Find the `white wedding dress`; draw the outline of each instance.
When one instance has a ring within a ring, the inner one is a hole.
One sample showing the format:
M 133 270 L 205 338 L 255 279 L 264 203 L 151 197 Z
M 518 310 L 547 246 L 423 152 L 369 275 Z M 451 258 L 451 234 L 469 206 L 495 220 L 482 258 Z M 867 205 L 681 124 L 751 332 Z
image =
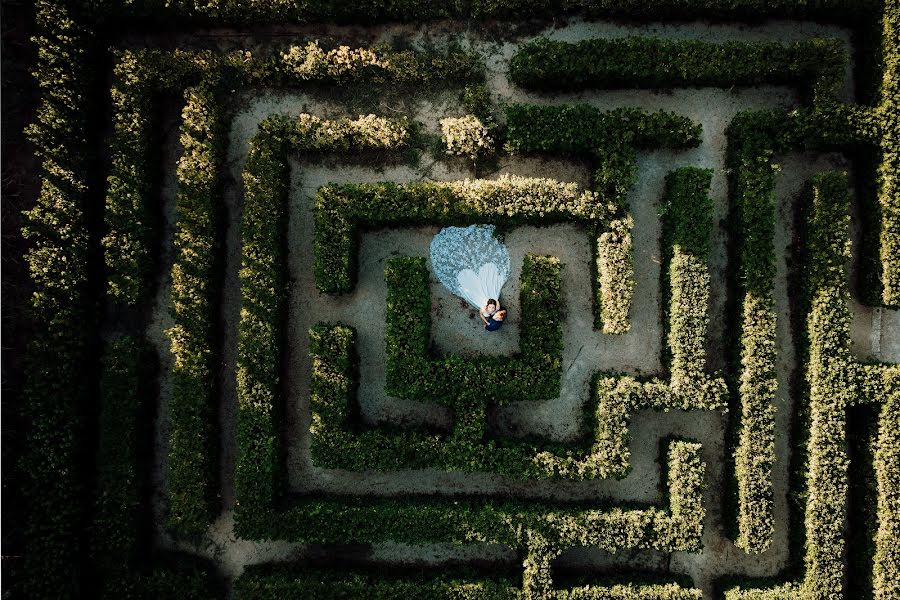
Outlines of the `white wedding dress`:
M 432 269 L 439 281 L 454 294 L 465 299 L 477 309 L 481 309 L 489 299 L 499 299 L 502 288 L 510 274 L 510 259 L 506 247 L 495 238 L 493 225 L 473 225 L 468 227 L 448 227 L 441 230 L 431 241 L 430 250 Z

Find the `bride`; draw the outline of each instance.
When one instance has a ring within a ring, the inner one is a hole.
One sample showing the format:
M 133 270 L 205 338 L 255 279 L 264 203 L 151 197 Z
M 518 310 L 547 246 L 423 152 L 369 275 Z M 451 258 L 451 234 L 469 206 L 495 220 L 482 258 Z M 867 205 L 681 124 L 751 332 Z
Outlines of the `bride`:
M 474 225 L 467 227 L 448 227 L 441 230 L 432 240 L 430 247 L 432 268 L 439 281 L 450 291 L 468 301 L 474 308 L 478 309 L 488 331 L 499 328 L 508 312 L 499 303 L 502 288 L 510 274 L 510 260 L 507 248 L 494 237 L 495 226 L 491 225 Z

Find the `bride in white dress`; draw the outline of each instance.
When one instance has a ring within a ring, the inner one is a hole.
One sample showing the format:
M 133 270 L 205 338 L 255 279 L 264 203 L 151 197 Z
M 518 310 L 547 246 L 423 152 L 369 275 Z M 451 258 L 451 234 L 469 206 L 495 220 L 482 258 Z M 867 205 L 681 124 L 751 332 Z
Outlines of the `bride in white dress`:
M 489 318 L 500 309 L 500 297 L 502 288 L 509 276 L 510 270 L 509 254 L 505 246 L 494 237 L 495 225 L 472 225 L 467 227 L 448 227 L 441 230 L 432 240 L 430 247 L 432 269 L 439 281 L 454 294 L 463 298 L 479 311 L 483 317 Z M 488 305 L 488 300 L 494 300 L 493 311 Z

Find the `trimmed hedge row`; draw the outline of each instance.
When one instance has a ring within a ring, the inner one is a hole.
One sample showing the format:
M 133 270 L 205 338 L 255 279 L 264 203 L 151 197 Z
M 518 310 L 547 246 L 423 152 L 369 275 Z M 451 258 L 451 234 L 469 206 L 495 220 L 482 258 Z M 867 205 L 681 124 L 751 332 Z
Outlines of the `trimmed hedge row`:
M 511 578 L 461 570 L 457 573 L 452 572 L 432 575 L 426 572 L 403 574 L 386 573 L 382 571 L 341 571 L 298 567 L 288 564 L 262 565 L 249 566 L 235 582 L 235 598 L 280 599 L 286 597 L 321 598 L 369 598 L 373 600 L 402 598 L 427 600 L 444 598 L 457 600 L 478 599 L 512 599 L 519 598 L 518 582 Z
M 545 90 L 575 90 L 589 88 L 656 88 L 691 86 L 729 87 L 777 84 L 799 86 L 810 100 L 835 98 L 842 84 L 848 57 L 841 41 L 819 38 L 785 45 L 771 42 L 734 42 L 714 43 L 696 40 L 680 40 L 645 37 L 629 37 L 609 39 L 591 39 L 575 42 L 554 41 L 541 37 L 521 46 L 510 62 L 510 77 L 514 83 L 527 88 Z
M 453 47 L 443 52 L 395 51 L 384 47 L 357 48 L 341 45 L 328 50 L 321 48 L 317 39 L 302 46 L 291 46 L 274 59 L 274 71 L 282 76 L 285 81 L 296 83 L 310 81 L 328 81 L 337 83 L 366 82 L 377 84 L 391 83 L 399 85 L 428 85 L 436 82 L 447 83 L 462 83 L 482 80 L 484 76 L 483 62 L 478 54 Z
M 101 402 L 99 422 L 98 475 L 95 511 L 91 527 L 91 558 L 100 574 L 98 594 L 102 597 L 131 597 L 137 594 L 136 579 L 131 576 L 138 545 L 138 537 L 141 526 L 141 488 L 137 470 L 139 448 L 142 442 L 139 416 L 152 388 L 149 384 L 153 371 L 153 349 L 145 340 L 133 337 L 123 337 L 112 342 L 107 346 L 101 377 Z
M 895 369 L 892 375 L 885 373 L 887 388 L 884 402 L 879 417 L 879 430 L 874 459 L 878 493 L 877 507 L 878 527 L 875 538 L 875 548 L 873 576 L 873 589 L 876 600 L 885 600 L 900 597 L 900 548 L 896 542 L 900 537 L 900 485 L 896 485 L 900 478 L 900 429 L 897 425 L 900 421 L 900 377 Z
M 244 208 L 241 221 L 242 265 L 239 274 L 241 283 L 242 309 L 238 327 L 237 392 L 238 402 L 237 437 L 244 442 L 235 470 L 236 510 L 240 511 L 242 503 L 252 506 L 271 506 L 279 490 L 275 477 L 278 462 L 277 431 L 273 426 L 274 413 L 281 391 L 282 338 L 286 321 L 286 243 L 290 166 L 288 162 L 289 151 L 340 151 L 402 147 L 407 135 L 404 125 L 369 115 L 356 120 L 325 121 L 306 113 L 295 119 L 275 115 L 261 122 L 258 133 L 252 139 L 243 175 L 244 187 Z M 260 463 L 271 467 L 259 469 Z
M 516 579 L 479 571 L 458 569 L 454 571 L 432 575 L 427 572 L 387 574 L 372 570 L 343 572 L 278 563 L 251 565 L 235 582 L 235 598 L 282 598 L 286 596 L 325 598 L 420 598 L 424 599 L 443 598 L 460 600 L 471 599 L 509 599 L 528 598 L 530 588 L 524 588 Z M 698 600 L 703 597 L 700 589 L 685 588 L 675 583 L 645 584 L 626 583 L 609 585 L 587 585 L 564 589 L 554 589 L 548 586 L 541 598 L 564 600 Z
M 548 153 L 570 156 L 594 157 L 598 159 L 598 170 L 613 169 L 603 179 L 615 184 L 609 191 L 624 193 L 631 187 L 634 175 L 634 148 L 648 149 L 661 147 L 688 148 L 699 146 L 701 140 L 702 126 L 676 113 L 661 111 L 651 113 L 635 108 L 622 108 L 606 111 L 584 104 L 554 106 L 549 105 L 512 104 L 505 108 L 507 124 L 505 148 L 511 153 Z M 618 196 L 611 194 L 607 201 L 617 200 Z
M 90 555 L 97 577 L 93 591 L 99 598 L 209 598 L 214 596 L 215 586 L 208 570 L 195 561 L 179 556 L 172 556 L 167 563 L 156 560 L 147 561 L 149 540 L 140 539 L 150 533 L 145 521 L 151 516 L 141 512 L 150 508 L 143 504 L 146 492 L 139 470 L 141 460 L 146 461 L 141 449 L 147 438 L 148 409 L 153 403 L 154 350 L 146 340 L 134 337 L 123 337 L 110 342 L 107 346 L 101 375 L 97 489 L 93 517 L 90 528 Z
M 707 194 L 713 173 L 707 169 L 683 168 L 671 172 L 666 179 L 666 193 L 661 212 L 662 223 L 663 265 L 661 276 L 667 306 L 664 310 L 667 346 L 664 363 L 670 367 L 670 382 L 666 383 L 658 379 L 642 382 L 632 377 L 611 377 L 601 374 L 595 383 L 596 415 L 594 467 L 606 477 L 624 478 L 630 470 L 628 444 L 630 437 L 628 427 L 630 414 L 640 409 L 671 410 L 718 410 L 726 408 L 727 390 L 723 379 L 706 374 L 706 338 L 710 281 L 707 264 L 712 223 L 712 203 Z
M 446 470 L 489 471 L 526 478 L 558 475 L 583 478 L 592 476 L 591 470 L 554 472 L 553 459 L 572 448 L 554 443 L 539 448 L 514 440 L 485 440 L 484 423 L 486 405 L 524 399 L 544 399 L 558 395 L 561 365 L 560 264 L 555 258 L 527 255 L 522 269 L 522 347 L 518 358 L 471 361 L 452 355 L 435 359 L 429 357 L 430 320 L 421 316 L 429 314 L 428 274 L 424 259 L 408 257 L 389 260 L 384 273 L 388 284 L 386 339 L 387 393 L 417 400 L 424 398 L 445 403 L 453 409 L 457 419 L 450 437 L 409 431 L 390 431 L 366 429 L 352 419 L 355 411 L 354 333 L 350 328 L 319 325 L 310 332 L 311 354 L 313 358 L 311 448 L 314 463 L 321 468 L 382 471 L 428 467 Z M 582 448 L 578 460 L 589 462 L 595 449 Z M 495 386 L 508 378 L 508 385 Z
M 154 49 L 116 52 L 113 75 L 114 84 L 111 90 L 113 109 L 113 133 L 110 142 L 111 165 L 108 177 L 104 217 L 106 232 L 102 242 L 107 270 L 107 296 L 132 306 L 145 301 L 151 296 L 153 269 L 151 262 L 154 243 L 161 223 L 157 191 L 158 167 L 152 159 L 154 145 L 159 142 L 154 115 L 156 100 L 161 90 L 173 89 L 186 80 L 191 72 L 197 70 L 198 56 L 186 53 L 176 56 Z
M 432 358 L 428 350 L 430 339 L 430 318 L 421 317 L 430 313 L 429 280 L 426 259 L 416 257 L 390 259 L 384 269 L 388 292 L 385 337 L 386 393 L 400 398 L 418 400 L 425 398 L 439 402 L 456 404 L 461 390 L 481 404 L 505 404 L 515 401 L 530 400 L 537 401 L 558 397 L 562 367 L 562 331 L 560 277 L 561 264 L 558 259 L 528 254 L 523 261 L 520 299 L 521 315 L 520 352 L 518 358 L 480 357 L 477 361 L 450 354 Z
M 40 48 L 33 74 L 43 93 L 35 111 L 35 121 L 25 131 L 40 160 L 41 187 L 33 208 L 24 212 L 22 235 L 31 244 L 25 255 L 33 286 L 29 315 L 36 333 L 27 346 L 22 400 L 28 427 L 19 467 L 22 477 L 24 556 L 16 574 L 22 580 L 17 592 L 24 597 L 76 596 L 80 591 L 81 543 L 86 513 L 83 421 L 91 384 L 96 376 L 93 352 L 89 352 L 91 337 L 96 334 L 97 313 L 91 297 L 88 264 L 90 249 L 87 211 L 88 173 L 92 152 L 88 139 L 89 106 L 85 94 L 95 82 L 91 41 L 93 32 L 75 21 L 68 5 L 50 0 L 38 0 L 35 4 L 36 43 Z
M 900 307 L 900 185 L 897 181 L 897 174 L 900 170 L 900 0 L 885 0 L 884 6 L 881 55 L 883 63 L 883 75 L 881 87 L 881 102 L 872 119 L 880 125 L 880 164 L 878 170 L 878 197 L 881 214 L 880 248 L 881 278 L 883 289 L 881 300 L 887 306 Z
M 636 148 L 675 147 L 694 147 L 700 144 L 700 126 L 674 113 L 658 112 L 650 114 L 638 109 L 620 109 L 604 112 L 588 105 L 548 106 L 513 104 L 506 108 L 506 150 L 515 153 L 536 153 L 588 157 L 593 161 L 594 186 L 611 215 L 605 224 L 598 224 L 594 247 L 598 284 L 595 294 L 595 326 L 608 334 L 625 334 L 629 329 L 628 315 L 633 294 L 632 235 L 633 220 L 627 210 L 627 193 L 637 179 Z
M 325 186 L 319 189 L 315 202 L 315 271 L 317 288 L 324 293 L 347 293 L 354 288 L 358 232 L 363 227 L 383 227 L 421 224 L 454 225 L 469 223 L 493 223 L 510 225 L 558 222 L 603 223 L 608 218 L 609 210 L 596 193 L 580 190 L 575 183 L 561 183 L 554 180 L 503 175 L 497 180 L 472 180 L 402 184 L 386 183 Z
M 171 310 L 174 326 L 166 330 L 174 360 L 172 372 L 172 393 L 169 403 L 169 429 L 166 488 L 169 505 L 168 526 L 177 532 L 198 533 L 205 531 L 217 511 L 217 445 L 209 442 L 215 439 L 216 391 L 216 331 L 218 322 L 216 297 L 221 286 L 221 232 L 223 227 L 224 207 L 218 186 L 219 166 L 224 157 L 226 138 L 214 90 L 205 85 L 186 89 L 181 128 L 182 155 L 177 164 L 176 227 L 174 238 L 175 256 L 171 272 Z
M 774 243 L 776 166 L 772 162 L 775 153 L 795 149 L 828 147 L 851 144 L 858 141 L 852 133 L 852 117 L 839 110 L 796 110 L 789 113 L 781 111 L 740 112 L 728 127 L 728 163 L 730 170 L 730 195 L 735 214 L 735 237 L 737 241 L 737 267 L 735 277 L 738 284 L 741 320 L 737 385 L 740 410 L 734 459 L 738 491 L 738 534 L 735 545 L 748 552 L 757 553 L 769 548 L 774 528 L 771 492 L 771 470 L 774 463 L 774 417 L 777 386 L 776 367 L 776 318 L 773 290 L 776 268 Z
M 450 438 L 409 431 L 384 433 L 377 430 L 366 430 L 353 423 L 356 379 L 353 354 L 354 334 L 350 328 L 321 325 L 310 331 L 311 353 L 313 361 L 311 447 L 314 463 L 321 468 L 381 471 L 427 467 L 454 470 L 497 472 L 524 478 L 551 477 L 582 479 L 620 475 L 608 467 L 610 446 L 607 436 L 598 435 L 592 444 L 546 444 L 540 448 L 512 440 L 484 440 L 483 423 L 486 402 L 504 399 L 501 394 L 483 383 L 499 379 L 485 374 L 495 367 L 507 373 L 517 371 L 516 359 L 476 364 L 452 356 L 439 360 L 428 360 L 429 321 L 420 317 L 428 312 L 428 275 L 423 259 L 400 258 L 389 261 L 385 269 L 388 285 L 386 341 L 388 378 L 402 379 L 404 388 L 389 388 L 389 394 L 416 399 L 425 398 L 442 400 L 457 411 L 457 423 Z M 561 342 L 558 321 L 559 282 L 558 262 L 545 258 L 528 256 L 523 267 L 522 297 L 523 339 L 535 348 L 522 347 L 523 360 L 533 354 L 539 362 L 547 362 L 555 377 L 535 371 L 539 379 L 521 390 L 509 389 L 510 397 L 543 399 L 548 396 L 531 392 L 543 385 L 558 389 Z M 664 397 L 657 399 L 654 407 L 667 409 L 682 402 L 660 383 Z M 601 430 L 611 411 L 598 408 L 595 417 Z M 548 329 L 544 332 L 534 331 L 535 327 Z
M 713 208 L 712 201 L 708 195 L 713 173 L 711 169 L 681 168 L 667 174 L 665 198 L 661 211 L 663 248 L 661 271 L 665 301 L 664 306 L 667 347 L 663 362 L 669 366 L 673 393 L 680 396 L 692 395 L 696 397 L 686 404 L 713 406 L 719 404 L 727 393 L 722 380 L 709 377 L 706 373 L 706 337 L 709 321 L 710 276 L 707 264 L 710 248 Z
M 897 397 L 896 369 L 864 367 L 856 362 L 851 351 L 848 279 L 846 269 L 850 256 L 850 200 L 846 173 L 826 172 L 813 178 L 810 185 L 805 231 L 804 294 L 808 310 L 803 344 L 805 360 L 804 431 L 809 443 L 805 454 L 805 524 L 806 539 L 805 574 L 802 580 L 768 590 L 730 590 L 725 596 L 730 599 L 782 598 L 844 598 L 844 534 L 849 462 L 846 438 L 846 409 L 862 400 L 884 403 L 881 419 L 879 445 L 876 451 L 876 473 L 883 479 L 887 469 L 897 469 L 881 461 L 892 458 L 891 440 L 883 435 L 885 429 L 896 430 L 896 415 L 892 410 Z M 889 542 L 877 536 L 873 591 L 877 598 L 894 598 L 898 573 L 895 549 L 887 549 Z M 898 520 L 895 485 L 884 489 L 882 479 L 879 489 L 879 533 L 896 526 Z M 865 391 L 877 393 L 875 398 L 860 398 Z
M 350 1 L 335 5 L 315 3 L 255 3 L 249 6 L 239 0 L 229 0 L 212 5 L 192 0 L 169 1 L 146 0 L 137 5 L 124 2 L 112 2 L 101 5 L 90 4 L 88 8 L 96 18 L 131 18 L 171 19 L 181 22 L 185 19 L 201 23 L 226 23 L 243 24 L 281 22 L 310 23 L 321 22 L 362 23 L 398 21 L 413 22 L 451 17 L 481 19 L 520 20 L 535 17 L 554 17 L 563 14 L 574 14 L 592 18 L 616 17 L 657 21 L 668 19 L 681 20 L 714 19 L 756 22 L 769 18 L 805 18 L 846 24 L 857 22 L 881 6 L 877 0 L 822 0 L 812 3 L 795 0 L 669 0 L 604 0 L 589 2 L 585 0 L 542 0 L 526 2 L 522 0 L 478 0 L 470 4 L 450 4 L 429 0 L 425 2 L 374 2 Z

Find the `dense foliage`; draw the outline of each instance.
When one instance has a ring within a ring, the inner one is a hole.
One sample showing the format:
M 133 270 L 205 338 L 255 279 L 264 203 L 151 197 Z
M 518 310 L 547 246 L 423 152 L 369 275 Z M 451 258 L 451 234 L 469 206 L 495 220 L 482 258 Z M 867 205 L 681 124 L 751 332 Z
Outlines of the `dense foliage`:
M 580 190 L 575 183 L 561 183 L 554 180 L 503 175 L 497 180 L 484 179 L 406 184 L 385 183 L 325 186 L 319 190 L 315 202 L 315 239 L 314 244 L 316 285 L 320 291 L 331 293 L 352 291 L 354 284 L 358 232 L 364 227 L 379 227 L 424 224 L 455 225 L 471 223 L 524 224 L 544 224 L 556 222 L 602 223 L 608 218 L 609 210 L 596 193 Z
M 385 338 L 387 393 L 398 397 L 444 403 L 454 411 L 455 423 L 449 436 L 412 431 L 385 431 L 367 428 L 355 420 L 355 375 L 352 370 L 353 332 L 345 327 L 317 327 L 310 334 L 313 361 L 311 447 L 314 463 L 319 467 L 355 470 L 384 470 L 431 467 L 452 470 L 496 472 L 521 477 L 538 477 L 554 474 L 589 478 L 590 471 L 555 473 L 551 465 L 562 450 L 551 443 L 542 448 L 523 441 L 487 439 L 484 422 L 487 406 L 528 399 L 541 400 L 558 396 L 561 371 L 560 264 L 555 258 L 527 255 L 523 264 L 521 287 L 521 350 L 517 357 L 466 359 L 452 354 L 433 358 L 429 353 L 430 327 L 430 309 L 428 273 L 423 259 L 408 257 L 389 260 L 384 271 L 388 290 Z M 590 461 L 590 452 L 581 451 L 582 460 Z
M 571 3 L 482 0 L 460 6 L 429 2 L 359 3 L 307 3 L 156 1 L 69 4 L 38 0 L 37 76 L 41 97 L 29 135 L 42 161 L 40 195 L 24 221 L 30 247 L 27 257 L 34 285 L 31 315 L 36 334 L 29 347 L 25 394 L 29 416 L 28 449 L 22 465 L 28 502 L 23 595 L 38 597 L 79 594 L 85 515 L 84 420 L 101 401 L 101 473 L 97 525 L 89 531 L 101 553 L 126 552 L 127 533 L 111 522 L 119 509 L 127 522 L 134 498 L 121 487 L 134 474 L 124 460 L 117 466 L 117 449 L 130 434 L 125 428 L 142 366 L 138 364 L 140 339 L 116 341 L 108 348 L 100 394 L 96 395 L 96 303 L 90 290 L 101 287 L 99 262 L 90 247 L 104 235 L 109 297 L 128 304 L 141 303 L 147 292 L 147 245 L 152 238 L 152 162 L 144 154 L 152 145 L 146 97 L 153 95 L 153 77 L 171 72 L 128 71 L 125 57 L 114 75 L 114 115 L 104 232 L 91 231 L 89 213 L 104 193 L 96 184 L 89 120 L 94 107 L 90 91 L 104 62 L 91 52 L 108 18 L 138 19 L 151 15 L 155 23 L 201 23 L 388 19 L 413 20 L 452 15 L 528 17 L 570 11 L 595 16 L 626 16 L 640 19 L 697 18 L 755 19 L 776 16 L 833 20 L 854 24 L 883 10 L 883 77 L 876 109 L 820 105 L 821 113 L 739 120 L 734 131 L 746 127 L 738 138 L 774 140 L 758 154 L 735 145 L 732 185 L 748 198 L 769 187 L 772 153 L 806 144 L 782 144 L 782 134 L 794 136 L 801 121 L 830 145 L 863 144 L 874 151 L 879 168 L 874 203 L 881 212 L 863 236 L 875 238 L 876 270 L 862 279 L 883 284 L 876 295 L 885 305 L 900 305 L 900 197 L 896 186 L 898 130 L 898 4 L 896 0 L 824 0 L 812 3 L 789 0 L 607 0 Z M 245 330 L 245 341 L 258 356 L 243 372 L 255 395 L 241 407 L 241 447 L 259 464 L 241 463 L 238 528 L 252 537 L 305 537 L 329 541 L 398 539 L 463 541 L 497 529 L 498 511 L 464 500 L 425 502 L 412 509 L 408 500 L 315 499 L 274 514 L 269 503 L 280 485 L 278 428 L 270 422 L 278 396 L 278 377 L 262 367 L 277 364 L 279 322 L 271 296 L 252 304 L 259 330 Z M 732 593 L 749 597 L 835 597 L 839 591 L 839 528 L 832 507 L 841 505 L 842 450 L 834 451 L 835 436 L 843 437 L 837 410 L 845 400 L 841 369 L 860 377 L 859 394 L 883 403 L 876 459 L 879 489 L 874 589 L 880 600 L 897 596 L 897 429 L 896 390 L 879 367 L 852 368 L 842 351 L 832 361 L 833 334 L 845 331 L 831 320 L 846 297 L 842 291 L 819 294 L 810 321 L 817 320 L 810 337 L 825 351 L 813 351 L 809 376 L 813 413 L 826 425 L 812 437 L 809 486 L 822 484 L 810 498 L 807 529 L 821 527 L 808 548 L 808 585 L 789 584 L 773 591 Z M 336 79 L 425 83 L 440 77 L 477 77 L 464 53 L 412 58 L 402 50 L 375 56 L 378 65 L 366 61 L 362 50 L 301 49 L 283 53 L 285 64 L 250 61 L 255 76 L 274 82 L 317 81 L 347 57 L 360 74 L 338 68 Z M 746 355 L 760 359 L 747 366 L 746 393 L 769 397 L 770 326 L 764 293 L 760 302 L 743 304 L 746 317 L 761 317 L 759 331 L 744 323 Z M 630 280 L 628 268 L 616 270 L 630 260 L 630 223 L 625 213 L 606 220 L 606 250 L 598 250 L 598 273 L 609 282 Z M 259 257 L 278 249 L 279 238 L 262 233 L 263 220 L 277 218 L 285 163 L 276 157 L 257 173 L 259 199 L 274 189 L 273 206 L 255 206 Z M 642 547 L 664 547 L 645 528 L 671 526 L 655 512 L 621 511 L 627 517 L 604 517 L 605 534 Z M 209 597 L 204 577 L 155 570 L 140 593 L 155 597 Z M 760 245 L 744 240 L 741 255 L 744 290 L 764 290 L 772 274 L 765 249 L 766 231 L 752 227 L 747 234 L 761 233 Z M 616 148 L 601 155 L 597 190 L 614 189 L 632 161 L 629 154 Z M 254 291 L 278 298 L 284 282 L 265 268 L 284 259 L 277 254 L 275 263 L 264 263 Z M 767 228 L 769 216 L 765 201 L 743 213 Z M 598 303 L 609 311 L 628 290 L 618 290 Z M 622 323 L 628 315 L 619 307 L 604 323 Z M 202 344 L 187 352 L 188 360 L 206 356 Z M 280 153 L 285 140 L 276 135 L 272 145 Z M 197 320 L 190 325 L 198 332 L 211 325 Z M 642 597 L 619 587 L 621 598 Z M 837 133 L 832 125 L 842 119 L 846 128 Z M 201 298 L 198 310 L 204 311 L 210 298 Z M 544 557 L 535 557 L 533 564 L 549 565 Z M 216 440 L 205 440 L 207 453 Z
M 786 45 L 769 42 L 734 42 L 714 43 L 697 40 L 675 40 L 645 37 L 595 38 L 572 43 L 538 38 L 521 47 L 511 59 L 510 76 L 514 83 L 528 88 L 546 90 L 579 90 L 589 88 L 659 88 L 689 86 L 727 87 L 777 84 L 803 87 L 806 97 L 834 96 L 842 83 L 848 56 L 840 41 L 828 39 L 815 39 Z
M 897 551 L 881 536 L 897 527 L 898 507 L 891 491 L 884 490 L 884 477 L 897 467 L 884 461 L 896 450 L 892 434 L 885 434 L 886 429 L 896 430 L 893 411 L 899 391 L 896 367 L 865 367 L 856 362 L 850 348 L 850 312 L 846 266 L 850 257 L 850 199 L 846 173 L 826 172 L 815 177 L 811 182 L 805 209 L 803 278 L 806 327 L 803 338 L 804 371 L 802 426 L 807 445 L 805 453 L 805 574 L 802 580 L 767 590 L 732 589 L 726 598 L 748 600 L 780 597 L 840 599 L 846 594 L 843 557 L 845 551 L 844 528 L 848 490 L 847 408 L 861 401 L 882 403 L 881 425 L 876 456 L 876 472 L 879 478 L 878 531 L 872 590 L 879 600 L 894 597 L 898 572 Z
M 726 407 L 726 389 L 723 379 L 707 375 L 705 342 L 708 325 L 709 281 L 707 262 L 712 223 L 712 206 L 708 193 L 712 173 L 708 169 L 682 168 L 667 175 L 666 192 L 661 211 L 663 230 L 663 260 L 662 278 L 667 305 L 665 309 L 667 338 L 665 355 L 671 380 L 667 383 L 655 378 L 642 382 L 633 377 L 615 377 L 602 373 L 595 382 L 596 416 L 594 468 L 598 469 L 607 477 L 624 477 L 629 471 L 629 420 L 632 413 L 640 409 L 669 410 L 720 410 Z
M 88 350 L 97 321 L 89 290 L 89 240 L 86 210 L 91 151 L 83 95 L 95 82 L 89 43 L 92 32 L 76 22 L 66 5 L 50 0 L 38 0 L 34 9 L 40 49 L 34 75 L 43 93 L 35 112 L 35 121 L 26 131 L 40 160 L 41 189 L 33 207 L 24 214 L 23 236 L 31 243 L 25 256 L 33 286 L 30 315 L 35 333 L 27 348 L 23 397 L 29 427 L 20 467 L 24 475 L 22 495 L 28 502 L 24 531 L 23 596 L 46 597 L 68 589 L 73 596 L 79 592 L 80 536 L 85 521 L 83 416 L 97 366 Z
M 291 46 L 282 52 L 273 69 L 283 75 L 286 81 L 302 82 L 309 81 L 325 81 L 343 84 L 351 82 L 390 83 L 400 85 L 425 85 L 439 82 L 444 84 L 477 80 L 483 77 L 482 62 L 479 55 L 456 48 L 451 48 L 445 52 L 419 52 L 411 50 L 395 51 L 388 48 L 353 48 L 343 45 L 326 50 L 315 40 L 303 46 Z
M 626 195 L 637 178 L 636 153 L 637 148 L 694 147 L 700 143 L 701 127 L 683 116 L 665 112 L 647 113 L 638 109 L 620 109 L 604 112 L 587 105 L 549 106 L 514 104 L 506 108 L 506 150 L 515 153 L 536 153 L 589 158 L 592 162 L 593 185 L 610 214 L 604 223 L 598 223 L 593 245 L 595 256 L 598 284 L 595 290 L 595 323 L 606 334 L 624 334 L 631 328 L 628 318 L 634 287 L 632 257 L 632 234 L 633 220 L 628 212 Z

